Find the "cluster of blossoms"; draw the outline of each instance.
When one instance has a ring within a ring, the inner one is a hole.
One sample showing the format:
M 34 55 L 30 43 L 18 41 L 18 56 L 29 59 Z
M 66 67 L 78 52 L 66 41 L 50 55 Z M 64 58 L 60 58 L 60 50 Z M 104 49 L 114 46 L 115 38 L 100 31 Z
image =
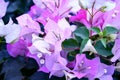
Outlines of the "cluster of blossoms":
M 7 49 L 9 53 L 12 57 L 17 57 L 18 55 L 23 56 L 30 57 L 35 59 L 39 66 L 39 70 L 37 71 L 42 71 L 46 73 L 50 73 L 49 78 L 54 75 L 55 76 L 59 77 L 66 76 L 66 80 L 70 80 L 76 77 L 80 79 L 84 77 L 90 79 L 88 80 L 93 80 L 97 78 L 101 80 L 113 80 L 112 76 L 115 70 L 120 68 L 120 65 L 116 65 L 116 61 L 119 62 L 120 56 L 120 44 L 119 46 L 120 40 L 120 36 L 119 32 L 120 26 L 119 20 L 120 21 L 119 15 L 120 17 L 120 1 L 118 0 L 33 0 L 33 1 L 35 5 L 31 7 L 30 11 L 29 12 L 18 17 L 15 19 L 19 22 L 16 24 L 10 19 L 8 24 L 5 25 L 2 19 L 6 12 L 7 7 L 9 3 L 8 2 L 4 2 L 4 0 L 0 0 L 0 13 L 0 37 L 4 37 L 6 41 L 7 45 Z M 101 58 L 104 58 L 108 60 L 112 64 L 108 65 L 106 64 L 101 61 Z M 111 49 L 108 49 L 108 44 L 110 43 L 114 43 L 114 44 Z M 90 59 L 86 57 L 87 53 L 90 57 L 90 55 L 94 55 L 94 58 Z M 72 61 L 68 60 L 69 55 L 70 57 L 71 55 L 74 59 Z M 102 47 L 99 46 L 102 44 Z M 80 25 L 85 25 L 83 26 Z

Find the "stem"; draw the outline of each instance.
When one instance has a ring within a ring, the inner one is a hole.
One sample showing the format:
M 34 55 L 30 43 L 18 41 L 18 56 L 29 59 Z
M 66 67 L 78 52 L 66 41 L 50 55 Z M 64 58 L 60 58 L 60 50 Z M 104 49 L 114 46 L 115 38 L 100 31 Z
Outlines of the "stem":
M 53 13 L 53 11 L 43 2 L 41 3 Z
M 62 16 L 66 13 L 72 9 L 72 7 L 70 7 L 70 8 L 61 14 L 60 16 Z
M 60 7 L 60 0 L 58 0 L 58 7 Z
M 94 14 L 93 16 L 94 16 L 101 10 L 97 10 Z
M 93 27 L 93 20 L 94 16 L 96 13 L 94 15 L 94 8 L 96 0 L 93 2 L 92 9 L 91 16 L 90 20 L 91 28 Z M 90 36 L 92 36 L 92 30 L 90 30 Z
M 92 15 L 88 9 L 87 10 L 90 15 L 91 17 Z

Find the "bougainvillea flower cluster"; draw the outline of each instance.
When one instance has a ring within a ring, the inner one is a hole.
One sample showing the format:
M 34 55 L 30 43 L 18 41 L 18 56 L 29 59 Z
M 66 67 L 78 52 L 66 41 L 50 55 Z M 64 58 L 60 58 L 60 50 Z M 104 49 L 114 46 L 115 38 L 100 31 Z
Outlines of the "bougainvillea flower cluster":
M 4 0 L 0 0 L 0 37 L 4 37 L 6 41 L 7 45 L 7 49 L 9 53 L 12 57 L 22 56 L 29 57 L 35 59 L 39 66 L 39 67 L 38 71 L 42 71 L 46 73 L 49 73 L 49 79 L 52 76 L 62 77 L 65 76 L 66 80 L 70 80 L 74 78 L 78 78 L 79 79 L 84 78 L 88 78 L 89 80 L 93 80 L 97 78 L 101 80 L 113 80 L 112 76 L 114 72 L 120 65 L 116 65 L 118 61 L 119 63 L 120 57 L 120 32 L 119 34 L 120 25 L 119 20 L 120 22 L 120 1 L 118 0 L 33 0 L 34 4 L 31 8 L 30 11 L 24 14 L 17 17 L 16 19 L 18 23 L 19 24 L 16 24 L 10 19 L 8 24 L 4 24 L 2 17 L 5 15 L 7 7 L 9 3 L 10 2 L 4 2 Z M 104 60 L 108 61 L 110 64 L 105 63 Z

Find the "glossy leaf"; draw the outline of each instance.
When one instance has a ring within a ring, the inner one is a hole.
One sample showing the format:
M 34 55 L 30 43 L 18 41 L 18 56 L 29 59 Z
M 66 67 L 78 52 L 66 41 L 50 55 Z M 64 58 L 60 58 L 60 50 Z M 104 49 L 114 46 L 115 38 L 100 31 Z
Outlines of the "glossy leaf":
M 68 51 L 72 51 L 79 47 L 79 46 L 78 42 L 74 39 L 70 38 L 72 39 L 66 39 L 62 44 L 64 50 L 70 52 Z
M 84 39 L 81 44 L 80 49 L 80 53 L 82 53 L 82 51 L 89 39 Z
M 106 48 L 106 40 L 107 39 L 104 38 L 100 39 L 104 47 Z
M 92 27 L 91 30 L 97 33 L 100 33 L 100 29 L 97 27 Z
M 99 54 L 106 57 L 107 56 L 113 55 L 112 54 L 111 49 L 107 44 L 106 48 L 104 47 L 101 41 L 97 41 L 95 45 L 95 49 L 97 50 L 98 54 Z
M 106 27 L 105 27 L 103 31 L 103 35 L 105 36 L 109 34 L 113 34 L 119 32 L 117 31 L 119 30 L 114 27 L 108 26 Z
M 89 38 L 89 30 L 85 27 L 81 27 L 77 28 L 74 32 L 74 35 L 82 38 L 83 39 Z

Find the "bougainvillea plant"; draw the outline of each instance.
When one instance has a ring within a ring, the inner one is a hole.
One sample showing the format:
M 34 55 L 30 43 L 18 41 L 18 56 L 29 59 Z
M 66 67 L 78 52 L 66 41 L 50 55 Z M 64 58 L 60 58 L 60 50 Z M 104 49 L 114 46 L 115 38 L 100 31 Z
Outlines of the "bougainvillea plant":
M 0 0 L 0 80 L 119 80 L 120 72 L 120 0 L 32 0 L 25 1 L 23 0 Z

